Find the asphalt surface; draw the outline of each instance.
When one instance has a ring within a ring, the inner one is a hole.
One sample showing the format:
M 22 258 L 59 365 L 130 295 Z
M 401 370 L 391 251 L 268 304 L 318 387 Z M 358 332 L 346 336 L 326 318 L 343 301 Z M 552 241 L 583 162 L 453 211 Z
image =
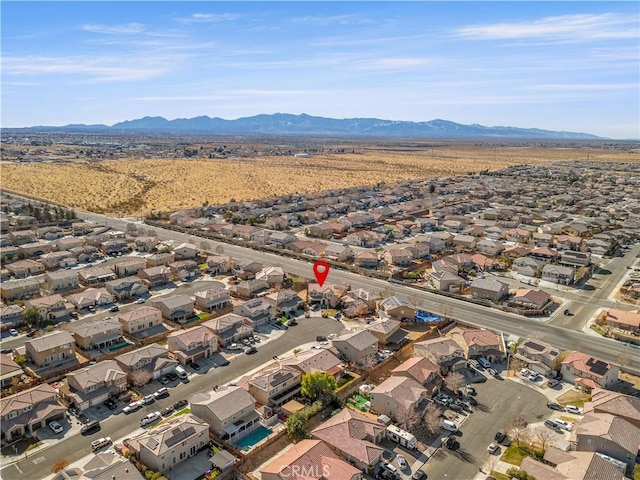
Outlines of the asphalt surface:
M 473 384 L 477 394 L 476 399 L 479 404 L 462 424 L 460 431 L 456 438 L 461 445 L 457 450 L 450 450 L 441 446 L 422 468 L 427 474 L 429 480 L 454 480 L 473 479 L 490 455 L 487 451 L 488 445 L 492 442 L 497 431 L 506 427 L 509 421 L 517 415 L 523 416 L 528 423 L 539 422 L 551 415 L 552 411 L 546 407 L 547 398 L 539 392 L 512 381 L 489 378 L 486 383 Z M 507 447 L 501 446 L 500 451 L 493 455 L 499 457 Z
M 89 443 L 96 438 L 108 436 L 115 440 L 128 435 L 137 428 L 139 419 L 152 411 L 159 411 L 181 399 L 187 399 L 195 393 L 211 389 L 214 385 L 226 383 L 272 360 L 275 355 L 281 355 L 303 344 L 315 341 L 316 336 L 339 332 L 344 328 L 340 322 L 330 318 L 313 317 L 299 319 L 299 325 L 289 328 L 282 336 L 267 343 L 257 345 L 258 353 L 251 355 L 242 355 L 232 360 L 229 366 L 212 369 L 201 375 L 197 374 L 190 377 L 190 382 L 170 389 L 170 396 L 144 407 L 136 412 L 128 415 L 121 412 L 122 406 L 114 411 L 114 415 L 101 422 L 101 430 L 89 436 L 76 435 L 65 437 L 63 442 L 57 442 L 45 449 L 34 452 L 27 458 L 6 466 L 0 470 L 0 476 L 3 480 L 24 479 L 42 479 L 51 473 L 51 466 L 60 459 L 66 459 L 72 463 L 90 453 Z

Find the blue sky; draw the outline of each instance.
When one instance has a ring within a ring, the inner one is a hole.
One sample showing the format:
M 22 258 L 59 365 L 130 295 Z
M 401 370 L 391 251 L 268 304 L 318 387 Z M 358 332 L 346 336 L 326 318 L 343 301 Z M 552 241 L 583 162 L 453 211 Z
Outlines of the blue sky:
M 2 2 L 2 127 L 103 123 L 109 125 L 124 120 L 157 115 L 172 119 L 205 115 L 231 119 L 263 113 L 300 113 L 337 118 L 372 117 L 395 120 L 425 121 L 437 118 L 460 122 L 586 132 L 613 138 L 640 138 L 640 20 L 638 2 L 136 2 Z

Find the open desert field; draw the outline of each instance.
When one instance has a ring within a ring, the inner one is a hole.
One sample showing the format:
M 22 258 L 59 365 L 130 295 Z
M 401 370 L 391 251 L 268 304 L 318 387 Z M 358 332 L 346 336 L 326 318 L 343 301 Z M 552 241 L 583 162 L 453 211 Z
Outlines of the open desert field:
M 558 161 L 640 162 L 640 151 L 636 148 L 610 148 L 546 145 L 518 146 L 464 143 L 372 144 L 348 144 L 330 150 L 334 153 L 319 152 L 310 154 L 309 158 L 298 158 L 291 154 L 247 155 L 224 158 L 126 158 L 111 160 L 97 160 L 76 155 L 73 160 L 62 163 L 54 159 L 36 163 L 3 162 L 1 168 L 2 188 L 63 204 L 78 209 L 124 216 L 142 216 L 154 212 L 164 212 L 201 205 L 223 203 L 232 199 L 247 200 L 298 192 L 305 193 L 357 185 L 367 185 L 436 177 L 499 169 L 518 164 L 536 164 Z M 198 145 L 200 149 L 211 146 Z

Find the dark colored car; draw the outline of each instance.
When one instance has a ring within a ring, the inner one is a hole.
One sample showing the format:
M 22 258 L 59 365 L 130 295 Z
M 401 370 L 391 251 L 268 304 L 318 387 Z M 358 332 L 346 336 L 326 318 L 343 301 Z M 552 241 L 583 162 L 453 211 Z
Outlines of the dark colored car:
M 117 312 L 119 311 L 119 307 L 116 305 L 112 306 L 109 310 L 111 312 Z
M 456 403 L 452 403 L 447 407 L 451 410 L 455 412 L 461 413 L 464 410 L 462 406 Z
M 257 353 L 257 348 L 254 346 L 249 346 L 245 351 L 246 354 L 253 354 Z
M 176 374 L 172 372 L 168 372 L 166 375 L 166 376 L 170 381 L 174 381 L 178 378 Z
M 506 437 L 506 431 L 504 430 L 498 430 L 500 431 L 496 432 L 494 439 L 498 442 L 502 442 Z
M 193 361 L 190 365 L 194 370 L 199 371 L 201 367 L 200 366 L 198 363 L 194 362 Z
M 298 325 L 298 322 L 294 319 L 292 319 L 287 322 L 288 327 L 289 326 L 294 326 Z
M 569 309 L 565 309 L 563 313 L 566 316 L 570 316 L 571 314 L 570 310 Z
M 412 474 L 411 479 L 414 480 L 426 480 L 427 476 L 427 475 L 424 471 L 420 470 L 418 470 Z
M 224 359 L 216 363 L 220 366 L 227 366 L 231 363 L 228 360 Z
M 178 401 L 174 403 L 173 407 L 175 410 L 179 410 L 187 406 L 188 404 L 188 402 L 187 401 L 183 399 L 184 400 L 178 400 Z
M 327 341 L 327 337 L 325 336 L 316 336 L 316 341 L 320 342 L 323 341 Z
M 36 333 L 36 330 L 32 330 L 30 331 L 25 335 L 28 337 L 34 337 Z
M 117 408 L 116 402 L 112 399 L 107 399 L 104 403 L 104 405 L 108 407 L 111 410 Z
M 95 420 L 93 420 L 81 426 L 81 434 L 83 435 L 87 435 L 93 432 L 100 430 L 100 425 L 99 421 Z
M 547 402 L 547 407 L 553 410 L 563 411 L 564 409 L 561 405 L 556 402 Z
M 446 448 L 452 450 L 459 448 L 460 444 L 459 443 L 455 438 L 455 437 L 450 436 L 445 443 Z
M 470 396 L 467 400 L 471 406 L 477 406 L 478 404 L 477 400 L 474 398 Z
M 167 416 L 171 414 L 174 410 L 174 407 L 172 406 L 168 406 L 161 411 L 161 415 L 163 416 Z

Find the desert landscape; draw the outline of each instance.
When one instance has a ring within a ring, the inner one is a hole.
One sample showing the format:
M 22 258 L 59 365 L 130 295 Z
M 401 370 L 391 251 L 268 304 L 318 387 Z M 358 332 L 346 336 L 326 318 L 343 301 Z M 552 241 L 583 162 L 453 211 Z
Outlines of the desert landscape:
M 370 142 L 296 143 L 274 146 L 254 142 L 249 148 L 238 144 L 229 147 L 225 142 L 195 142 L 186 147 L 172 148 L 171 140 L 165 138 L 159 145 L 115 150 L 106 145 L 83 149 L 71 142 L 32 146 L 22 144 L 18 150 L 3 144 L 2 188 L 7 191 L 29 195 L 82 210 L 126 216 L 142 216 L 201 205 L 223 203 L 232 200 L 248 200 L 292 193 L 308 193 L 327 189 L 447 176 L 498 169 L 517 164 L 542 164 L 547 162 L 586 160 L 608 162 L 640 162 L 640 152 L 635 144 L 614 143 L 606 144 L 553 143 L 519 144 L 444 142 L 415 143 L 396 141 L 381 143 Z M 296 152 L 309 152 L 297 157 Z

